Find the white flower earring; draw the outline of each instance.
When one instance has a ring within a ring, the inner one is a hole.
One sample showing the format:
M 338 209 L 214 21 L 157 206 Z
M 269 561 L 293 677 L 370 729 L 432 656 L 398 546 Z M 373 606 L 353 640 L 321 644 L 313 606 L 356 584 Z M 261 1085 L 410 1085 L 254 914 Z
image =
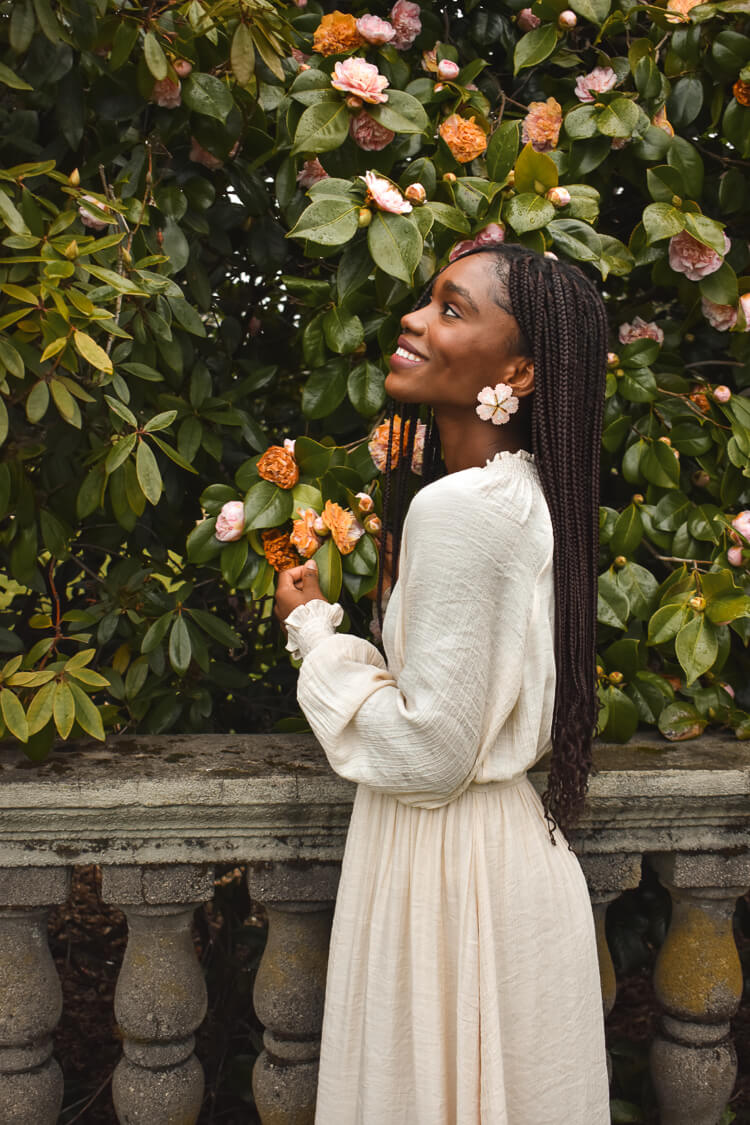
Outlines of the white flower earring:
M 497 426 L 507 423 L 510 419 L 510 415 L 516 413 L 519 405 L 518 398 L 513 395 L 511 386 L 504 383 L 498 383 L 494 388 L 484 387 L 479 393 L 477 397 L 479 404 L 476 408 L 477 415 L 484 421 L 490 421 Z

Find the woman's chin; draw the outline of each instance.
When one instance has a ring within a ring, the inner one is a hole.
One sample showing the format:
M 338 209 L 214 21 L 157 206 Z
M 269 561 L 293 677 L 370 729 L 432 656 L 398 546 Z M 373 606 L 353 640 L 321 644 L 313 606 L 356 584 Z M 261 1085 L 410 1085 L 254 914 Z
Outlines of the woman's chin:
M 415 385 L 414 381 L 400 373 L 391 371 L 386 375 L 384 386 L 387 395 L 395 401 L 406 404 L 421 403 L 422 400 L 419 387 Z

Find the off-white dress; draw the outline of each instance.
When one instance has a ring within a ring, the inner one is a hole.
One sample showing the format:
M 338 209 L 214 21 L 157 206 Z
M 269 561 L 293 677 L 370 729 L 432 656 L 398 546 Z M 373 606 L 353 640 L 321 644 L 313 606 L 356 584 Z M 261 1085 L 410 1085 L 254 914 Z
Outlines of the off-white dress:
M 532 457 L 524 452 L 498 455 L 484 466 L 449 475 L 419 491 L 406 516 L 399 575 L 385 616 L 383 638 L 387 664 L 374 645 L 334 630 L 342 610 L 319 600 L 298 608 L 287 619 L 291 649 L 304 657 L 299 679 L 298 700 L 335 772 L 358 783 L 335 912 L 326 993 L 316 1125 L 608 1125 L 610 1121 L 601 996 L 591 908 L 582 869 L 558 832 L 556 847 L 551 846 L 539 798 L 524 775 L 549 746 L 554 693 L 552 528 Z

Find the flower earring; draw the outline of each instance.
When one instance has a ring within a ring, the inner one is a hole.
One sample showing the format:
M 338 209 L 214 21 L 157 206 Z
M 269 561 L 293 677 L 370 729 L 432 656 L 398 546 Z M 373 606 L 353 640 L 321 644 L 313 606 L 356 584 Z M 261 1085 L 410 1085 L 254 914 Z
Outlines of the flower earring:
M 516 413 L 519 405 L 518 398 L 513 395 L 511 386 L 504 383 L 498 383 L 494 388 L 484 387 L 479 393 L 477 397 L 479 404 L 476 408 L 477 415 L 484 421 L 490 421 L 497 426 L 507 423 L 510 419 L 510 415 Z

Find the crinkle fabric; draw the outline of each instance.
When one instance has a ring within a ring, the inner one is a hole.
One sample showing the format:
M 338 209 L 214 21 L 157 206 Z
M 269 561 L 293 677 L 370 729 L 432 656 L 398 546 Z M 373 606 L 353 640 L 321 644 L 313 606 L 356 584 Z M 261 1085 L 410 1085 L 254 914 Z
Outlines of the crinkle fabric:
M 591 906 L 581 868 L 560 834 L 552 847 L 538 797 L 525 772 L 549 747 L 554 692 L 552 528 L 532 456 L 501 453 L 484 466 L 451 474 L 419 491 L 406 517 L 399 572 L 382 627 L 386 661 L 368 641 L 335 632 L 335 607 L 297 608 L 287 620 L 291 646 L 302 655 L 298 700 L 335 771 L 358 784 L 335 911 L 325 1002 L 316 1125 L 610 1125 L 601 995 Z

